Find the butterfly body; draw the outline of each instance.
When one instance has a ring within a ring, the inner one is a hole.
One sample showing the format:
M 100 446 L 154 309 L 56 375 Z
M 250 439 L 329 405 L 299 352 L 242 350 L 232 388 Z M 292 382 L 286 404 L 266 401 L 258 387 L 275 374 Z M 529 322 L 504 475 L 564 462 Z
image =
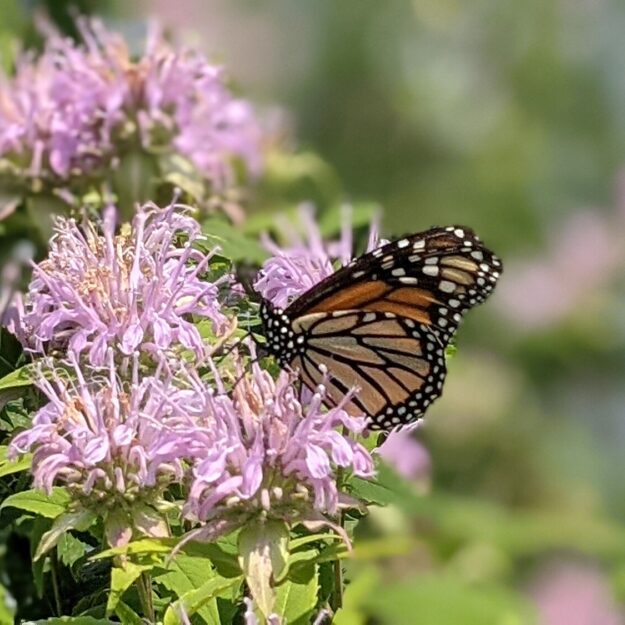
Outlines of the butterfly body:
M 486 298 L 492 290 L 501 272 L 501 263 L 468 228 L 453 226 L 446 228 L 434 228 L 383 246 L 356 259 L 327 278 L 299 297 L 285 309 L 275 308 L 265 301 L 261 307 L 261 316 L 268 348 L 282 366 L 298 371 L 304 384 L 314 390 L 324 379 L 328 398 L 333 404 L 338 404 L 353 387 L 359 390 L 345 407 L 351 412 L 370 416 L 370 428 L 388 430 L 418 420 L 428 407 L 441 393 L 446 372 L 444 351 L 466 311 Z

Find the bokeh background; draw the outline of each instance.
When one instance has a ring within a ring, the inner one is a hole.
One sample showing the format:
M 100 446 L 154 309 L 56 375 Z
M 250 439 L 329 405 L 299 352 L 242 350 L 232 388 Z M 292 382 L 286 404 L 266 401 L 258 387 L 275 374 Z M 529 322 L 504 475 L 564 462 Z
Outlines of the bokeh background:
M 388 505 L 375 509 L 359 529 L 365 546 L 347 566 L 349 583 L 342 625 L 523 625 L 623 625 L 625 615 L 625 139 L 625 5 L 617 0 L 338 0 L 159 0 L 128 3 L 3 0 L 0 10 L 0 50 L 21 41 L 36 46 L 36 17 L 46 9 L 60 28 L 71 34 L 74 9 L 100 16 L 139 45 L 148 19 L 160 19 L 175 40 L 198 46 L 226 65 L 238 89 L 265 110 L 294 155 L 275 158 L 257 194 L 252 222 L 312 199 L 322 215 L 332 215 L 345 200 L 359 207 L 382 206 L 384 235 L 398 235 L 449 222 L 470 225 L 503 258 L 506 269 L 496 294 L 485 307 L 470 315 L 459 335 L 443 398 L 430 410 L 426 425 L 394 452 L 395 469 L 404 475 L 394 491 L 378 494 Z

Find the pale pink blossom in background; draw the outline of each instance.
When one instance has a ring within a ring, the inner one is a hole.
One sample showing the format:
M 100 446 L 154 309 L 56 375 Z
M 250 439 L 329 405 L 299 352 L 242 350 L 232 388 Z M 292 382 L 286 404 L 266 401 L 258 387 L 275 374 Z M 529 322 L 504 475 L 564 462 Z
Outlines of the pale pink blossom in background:
M 535 581 L 532 595 L 537 606 L 539 615 L 538 625 L 623 625 L 625 621 L 624 613 L 618 606 L 611 591 L 609 582 L 601 572 L 590 565 L 570 564 L 561 564 L 542 572 Z
M 415 436 L 413 428 L 391 432 L 386 440 L 378 450 L 379 455 L 403 477 L 407 479 L 420 481 L 429 478 L 431 467 L 431 459 L 427 449 Z
M 548 253 L 526 261 L 508 264 L 507 274 L 501 284 L 497 302 L 503 315 L 521 329 L 530 330 L 545 328 L 557 323 L 580 307 L 587 308 L 589 299 L 611 280 L 621 268 L 625 259 L 625 248 L 622 242 L 625 235 L 625 214 L 619 214 L 612 219 L 597 212 L 585 211 L 577 214 L 562 224 L 547 245 Z

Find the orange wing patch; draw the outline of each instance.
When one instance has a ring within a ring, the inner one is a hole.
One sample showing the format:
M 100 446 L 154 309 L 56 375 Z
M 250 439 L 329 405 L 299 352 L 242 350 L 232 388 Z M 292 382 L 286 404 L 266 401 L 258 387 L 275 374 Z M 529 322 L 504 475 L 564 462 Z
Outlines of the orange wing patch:
M 382 281 L 370 281 L 345 287 L 337 293 L 325 299 L 310 310 L 307 314 L 313 313 L 365 308 L 364 304 L 367 302 L 377 300 L 393 288 Z

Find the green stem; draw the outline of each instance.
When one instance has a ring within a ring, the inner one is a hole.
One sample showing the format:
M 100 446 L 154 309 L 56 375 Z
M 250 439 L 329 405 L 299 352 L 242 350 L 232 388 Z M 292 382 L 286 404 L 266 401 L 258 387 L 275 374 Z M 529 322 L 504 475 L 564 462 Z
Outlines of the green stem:
M 137 580 L 136 585 L 144 617 L 151 623 L 155 623 L 155 615 L 152 594 L 152 584 L 151 575 L 145 571 Z
M 50 562 L 50 568 L 52 585 L 56 612 L 57 616 L 61 616 L 63 612 L 58 579 L 58 561 L 56 555 L 56 550 L 54 550 L 51 555 Z
M 343 573 L 341 560 L 337 558 L 334 563 L 334 588 L 331 602 L 331 606 L 334 613 L 336 613 L 338 609 L 342 608 L 343 602 L 343 586 L 344 582 L 343 577 Z M 344 480 L 344 470 L 342 467 L 338 467 L 337 472 L 337 487 L 340 493 L 342 489 Z M 341 510 L 338 517 L 338 525 L 342 528 L 344 528 L 345 516 L 343 511 Z

